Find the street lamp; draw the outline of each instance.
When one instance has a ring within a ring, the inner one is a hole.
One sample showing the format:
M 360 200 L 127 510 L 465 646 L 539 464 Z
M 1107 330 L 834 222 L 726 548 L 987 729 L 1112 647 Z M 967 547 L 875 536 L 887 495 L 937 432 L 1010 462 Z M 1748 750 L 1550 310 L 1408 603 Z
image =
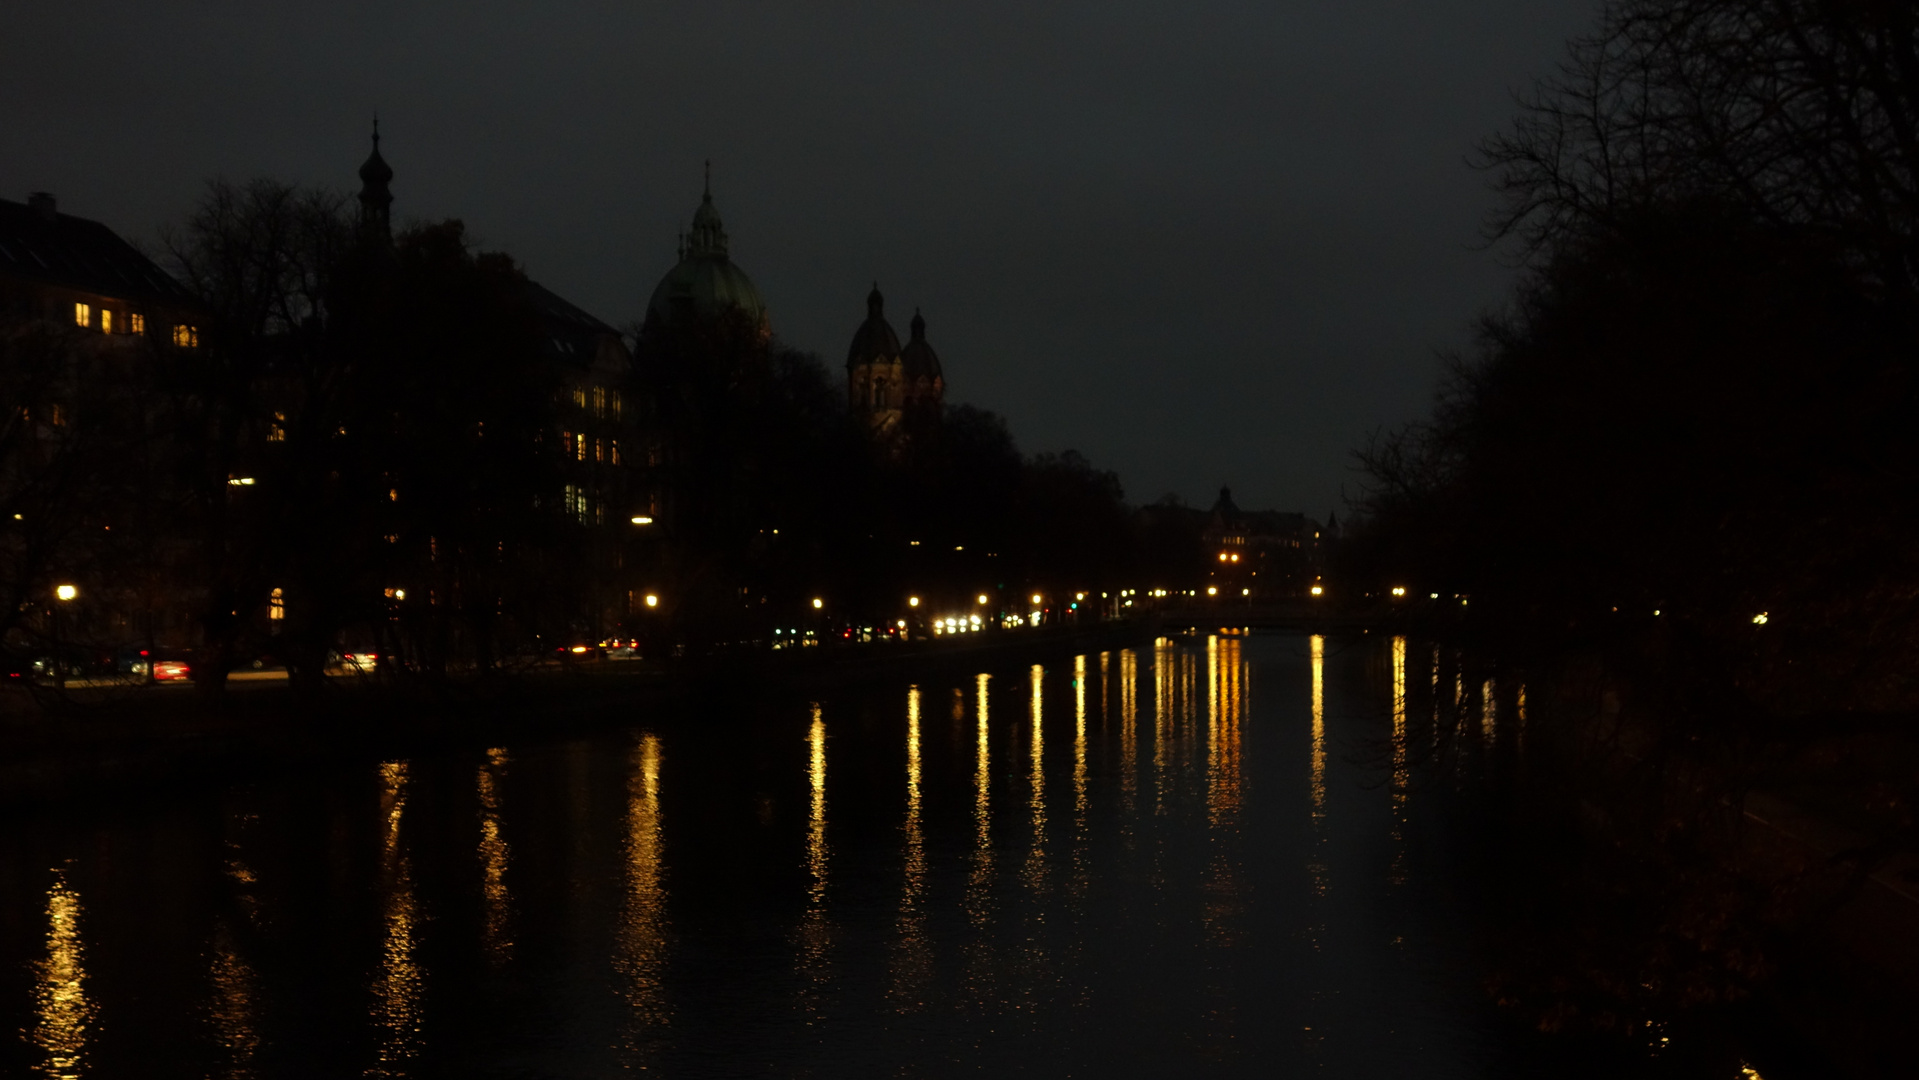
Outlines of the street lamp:
M 910 607 L 917 607 L 920 603 L 920 598 L 916 596 L 911 596 L 908 601 Z
M 54 664 L 56 687 L 63 690 L 65 681 L 64 650 L 61 640 L 60 625 L 60 608 L 77 597 L 77 588 L 71 584 L 61 584 L 56 587 L 55 596 L 60 603 L 55 605 L 52 612 L 53 626 Z
M 823 608 L 823 600 L 820 598 L 814 598 L 811 602 L 811 605 L 815 610 Z
M 988 597 L 984 594 L 980 594 L 977 598 L 978 604 L 983 605 L 988 604 Z
M 642 526 L 651 525 L 654 520 L 652 517 L 644 515 L 639 515 L 631 517 L 631 524 L 638 526 Z
M 649 608 L 654 608 L 658 606 L 659 598 L 656 594 L 649 594 L 645 596 L 644 603 Z
M 77 594 L 77 588 L 70 584 L 63 584 L 56 587 L 55 594 L 60 601 L 69 602 L 76 598 Z
M 1042 596 L 1039 594 L 1034 594 L 1031 599 L 1033 604 L 1038 607 L 1042 602 Z

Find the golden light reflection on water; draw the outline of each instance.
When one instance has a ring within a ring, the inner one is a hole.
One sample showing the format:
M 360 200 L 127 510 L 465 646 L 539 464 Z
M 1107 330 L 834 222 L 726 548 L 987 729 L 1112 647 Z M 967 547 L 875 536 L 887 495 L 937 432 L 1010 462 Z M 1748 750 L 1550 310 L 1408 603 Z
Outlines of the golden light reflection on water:
M 827 895 L 829 855 L 827 840 L 827 782 L 826 727 L 821 706 L 815 702 L 808 732 L 809 823 L 805 861 L 809 879 L 806 910 L 800 926 L 799 966 L 807 1011 L 817 1018 L 824 1010 L 823 992 L 831 979 L 830 962 L 831 930 L 827 917 Z
M 1395 636 L 1391 643 L 1392 682 L 1391 787 L 1393 814 L 1392 836 L 1395 842 L 1395 854 L 1389 874 L 1389 882 L 1397 886 L 1405 881 L 1405 845 L 1410 781 L 1408 736 L 1407 675 L 1407 639 L 1403 636 Z
M 1482 711 L 1481 734 L 1489 740 L 1496 736 L 1496 688 L 1493 680 L 1486 680 L 1481 689 Z
M 1313 854 L 1307 868 L 1316 893 L 1324 895 L 1329 887 L 1328 870 L 1321 849 L 1325 842 L 1325 824 L 1327 799 L 1326 776 L 1326 740 L 1324 710 L 1324 636 L 1313 634 L 1310 638 L 1311 681 L 1311 744 L 1309 789 L 1311 802 L 1311 817 L 1314 829 Z
M 1046 874 L 1045 839 L 1047 820 L 1045 796 L 1043 703 L 1044 667 L 1035 663 L 1030 670 L 1030 763 L 1029 772 L 1032 837 L 1023 878 L 1029 888 L 1037 890 L 1044 886 Z
M 1203 918 L 1209 944 L 1227 948 L 1238 942 L 1237 918 L 1246 908 L 1245 888 L 1241 879 L 1240 822 L 1243 788 L 1241 761 L 1241 731 L 1244 714 L 1243 682 L 1244 664 L 1239 638 L 1214 636 L 1208 640 L 1207 670 L 1208 678 L 1206 777 L 1208 834 L 1212 850 L 1205 884 L 1206 896 Z M 1227 1037 L 1238 1003 L 1227 999 L 1213 1010 L 1222 1025 L 1221 1038 Z
M 230 1080 L 245 1080 L 254 1076 L 253 1062 L 259 1047 L 257 1013 L 259 994 L 257 974 L 241 955 L 230 928 L 223 919 L 216 923 L 211 952 L 210 979 L 212 991 L 209 1015 L 214 1034 L 228 1055 L 222 1074 Z
M 421 1007 L 425 979 L 417 957 L 418 906 L 409 862 L 401 838 L 401 825 L 407 800 L 408 770 L 405 762 L 384 762 L 379 768 L 380 805 L 382 812 L 381 876 L 384 930 L 381 965 L 373 986 L 375 1024 L 383 1029 L 377 1063 L 367 1074 L 378 1076 L 404 1075 L 406 1063 L 419 1054 Z
M 1136 809 L 1138 784 L 1137 653 L 1132 648 L 1120 651 L 1119 676 L 1120 680 L 1121 758 L 1120 778 L 1122 817 L 1122 827 L 1130 836 L 1130 823 Z
M 1086 826 L 1087 798 L 1087 703 L 1086 698 L 1087 658 L 1084 654 L 1075 658 L 1074 686 L 1075 690 L 1075 759 L 1074 776 L 1076 829 L 1082 834 Z M 1105 663 L 1102 655 L 1102 669 Z
M 487 751 L 487 761 L 477 768 L 476 784 L 481 813 L 478 853 L 482 873 L 483 921 L 482 930 L 483 946 L 490 960 L 497 965 L 510 959 L 512 945 L 510 926 L 511 902 L 506 878 L 510 852 L 502 832 L 499 786 L 509 762 L 507 750 L 495 748 Z
M 992 873 L 992 856 L 990 818 L 990 738 L 989 727 L 990 705 L 990 675 L 981 672 L 976 679 L 977 722 L 976 726 L 975 805 L 976 839 L 972 872 L 969 881 L 967 908 L 971 921 L 977 926 L 985 922 L 985 892 Z
M 81 932 L 82 903 L 77 892 L 68 884 L 65 868 L 57 868 L 47 895 L 47 955 L 34 965 L 35 981 L 36 1024 L 31 1035 L 43 1055 L 39 1072 L 56 1080 L 78 1080 L 84 1073 L 86 1045 L 95 1010 L 86 992 L 85 950 Z
M 671 1015 L 664 989 L 667 960 L 666 890 L 663 885 L 663 826 L 661 806 L 662 743 L 656 734 L 642 734 L 632 749 L 627 783 L 625 825 L 625 890 L 615 945 L 614 967 L 621 977 L 621 990 L 634 1022 L 627 1030 L 626 1050 L 637 1049 L 644 1027 L 668 1024 Z
M 902 827 L 905 849 L 903 881 L 898 920 L 899 944 L 895 960 L 892 992 L 901 1011 L 921 1005 L 917 994 L 931 975 L 931 950 L 925 927 L 924 896 L 927 884 L 927 867 L 921 818 L 921 695 L 917 685 L 909 688 L 907 700 L 906 810 Z
M 1172 700 L 1176 646 L 1170 639 L 1159 637 L 1156 641 L 1154 656 L 1154 679 L 1155 685 L 1153 739 L 1153 772 L 1154 812 L 1156 816 L 1165 815 L 1169 783 L 1168 728 L 1174 705 Z

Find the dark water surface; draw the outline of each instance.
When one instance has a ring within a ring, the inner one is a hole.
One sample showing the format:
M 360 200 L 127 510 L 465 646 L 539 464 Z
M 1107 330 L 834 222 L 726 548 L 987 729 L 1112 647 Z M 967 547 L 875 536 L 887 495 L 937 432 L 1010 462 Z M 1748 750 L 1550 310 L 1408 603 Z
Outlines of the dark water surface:
M 1404 641 L 1224 636 L 787 703 L 695 709 L 570 741 L 451 751 L 300 775 L 233 775 L 224 786 L 105 808 L 41 810 L 0 823 L 0 1005 L 16 1034 L 0 1053 L 7 1077 L 704 1076 L 1228 1076 L 1445 1077 L 1568 1075 L 1577 1052 L 1514 1027 L 1488 1010 L 1470 940 L 1482 927 L 1444 869 L 1447 818 L 1409 776 L 1393 688 L 1408 676 Z

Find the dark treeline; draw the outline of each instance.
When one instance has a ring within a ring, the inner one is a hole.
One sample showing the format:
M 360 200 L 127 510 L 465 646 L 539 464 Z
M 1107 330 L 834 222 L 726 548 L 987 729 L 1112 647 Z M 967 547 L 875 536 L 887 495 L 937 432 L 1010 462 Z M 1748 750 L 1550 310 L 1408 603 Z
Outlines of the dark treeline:
M 1861 762 L 1911 734 L 1919 692 L 1919 253 L 1919 18 L 1912 4 L 1805 0 L 1627 0 L 1606 5 L 1596 31 L 1575 43 L 1562 70 L 1522 99 L 1518 120 L 1483 147 L 1483 161 L 1507 199 L 1491 233 L 1528 257 L 1513 302 L 1482 322 L 1473 352 L 1453 359 L 1430 418 L 1373 440 L 1360 457 L 1368 483 L 1362 527 L 1349 532 L 1350 573 L 1443 594 L 1432 627 L 1492 667 L 1570 695 L 1534 706 L 1566 727 L 1533 734 L 1535 755 L 1557 749 L 1560 768 L 1533 776 L 1535 806 L 1511 819 L 1566 888 L 1511 918 L 1501 993 L 1549 1024 L 1616 1024 L 1756 993 L 1776 971 L 1784 927 L 1809 925 L 1805 897 L 1742 862 L 1741 801 L 1750 789 L 1819 782 L 1848 788 L 1887 846 L 1847 857 L 1853 887 L 1889 850 L 1912 845 L 1912 775 L 1872 776 Z M 1589 844 L 1546 830 L 1572 821 Z
M 382 675 L 433 680 L 455 672 L 486 673 L 610 639 L 636 640 L 650 657 L 773 641 L 775 629 L 827 638 L 950 614 L 1026 613 L 1036 592 L 1053 619 L 1071 610 L 1075 594 L 1202 576 L 1201 514 L 1185 513 L 1177 529 L 1128 509 L 1118 479 L 1073 453 L 1023 458 L 999 416 L 961 404 L 906 443 L 877 443 L 849 411 L 843 379 L 742 316 L 649 322 L 620 335 L 542 290 L 507 256 L 478 250 L 456 220 L 388 231 L 337 196 L 262 180 L 211 184 L 199 206 L 164 238 L 165 262 L 191 296 L 193 333 L 112 338 L 28 319 L 0 334 L 5 393 L 4 466 L 6 637 L 11 662 L 72 651 L 71 665 L 99 669 L 104 652 L 190 653 L 194 680 L 213 694 L 239 666 L 283 662 L 297 686 L 315 688 L 343 653 L 378 653 Z M 63 606 L 52 597 L 54 581 L 78 583 L 81 599 Z

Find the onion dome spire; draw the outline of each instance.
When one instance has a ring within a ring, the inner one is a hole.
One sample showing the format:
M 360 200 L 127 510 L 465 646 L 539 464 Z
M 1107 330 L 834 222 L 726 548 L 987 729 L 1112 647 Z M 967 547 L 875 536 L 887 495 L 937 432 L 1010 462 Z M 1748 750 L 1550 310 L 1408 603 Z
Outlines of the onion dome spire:
M 385 243 L 391 240 L 390 208 L 393 201 L 389 186 L 394 174 L 390 166 L 386 163 L 379 150 L 380 137 L 377 116 L 373 120 L 372 151 L 357 173 L 363 185 L 358 197 L 361 207 L 360 222 L 363 234 L 370 239 Z

